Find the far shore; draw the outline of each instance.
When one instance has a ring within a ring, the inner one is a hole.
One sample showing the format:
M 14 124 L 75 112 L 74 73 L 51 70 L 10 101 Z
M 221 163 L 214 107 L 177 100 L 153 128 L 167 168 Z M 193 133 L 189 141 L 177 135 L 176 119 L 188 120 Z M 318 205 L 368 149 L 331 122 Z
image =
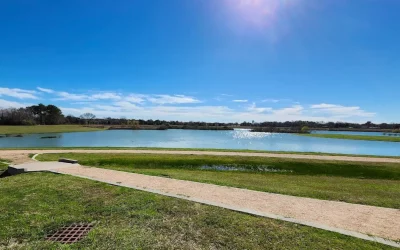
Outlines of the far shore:
M 224 130 L 228 131 L 236 129 L 248 129 L 254 132 L 263 132 L 286 133 L 298 133 L 299 128 L 285 127 L 280 127 L 272 128 L 268 127 L 246 126 L 213 126 L 181 125 L 139 125 L 135 126 L 129 125 L 106 125 L 91 124 L 87 125 L 35 125 L 29 126 L 11 125 L 0 125 L 0 135 L 7 135 L 30 134 L 53 133 L 83 132 L 107 130 L 160 130 L 177 129 L 200 130 Z M 376 132 L 391 133 L 394 131 L 390 129 L 370 129 L 362 128 L 358 129 L 350 128 L 312 128 L 311 126 L 310 131 L 316 130 L 323 131 L 340 131 L 363 132 Z

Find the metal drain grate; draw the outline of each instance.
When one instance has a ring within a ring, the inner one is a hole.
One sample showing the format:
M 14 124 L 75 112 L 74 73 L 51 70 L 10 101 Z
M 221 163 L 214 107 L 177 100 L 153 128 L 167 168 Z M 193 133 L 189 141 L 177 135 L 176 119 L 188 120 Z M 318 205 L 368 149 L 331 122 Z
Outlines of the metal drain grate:
M 62 228 L 53 234 L 46 237 L 46 240 L 58 242 L 65 244 L 69 244 L 77 242 L 87 235 L 94 225 L 93 224 L 83 223 L 75 223 L 68 226 Z

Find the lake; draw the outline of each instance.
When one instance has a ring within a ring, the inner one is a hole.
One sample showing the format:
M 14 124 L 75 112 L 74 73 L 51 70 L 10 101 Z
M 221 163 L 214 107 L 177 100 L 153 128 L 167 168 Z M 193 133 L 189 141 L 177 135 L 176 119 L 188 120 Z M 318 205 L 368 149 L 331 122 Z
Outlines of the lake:
M 389 156 L 400 156 L 400 143 L 395 142 L 364 141 L 306 137 L 293 134 L 285 134 L 254 132 L 250 132 L 246 130 L 222 131 L 192 130 L 105 130 L 107 131 L 87 132 L 25 135 L 21 138 L 9 137 L 0 138 L 0 148 L 46 147 L 152 147 L 175 148 L 206 148 L 229 149 L 245 149 L 279 151 L 316 152 L 352 154 L 376 155 Z M 57 138 L 47 139 L 40 139 L 44 136 L 57 136 Z

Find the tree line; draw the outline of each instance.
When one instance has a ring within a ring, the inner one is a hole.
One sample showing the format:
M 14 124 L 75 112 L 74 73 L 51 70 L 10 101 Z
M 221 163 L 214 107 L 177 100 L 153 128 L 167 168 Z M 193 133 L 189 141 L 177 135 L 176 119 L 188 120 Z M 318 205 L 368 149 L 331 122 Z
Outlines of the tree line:
M 256 122 L 229 123 L 217 122 L 199 122 L 189 121 L 191 122 L 156 120 L 151 119 L 147 120 L 139 119 L 113 118 L 109 117 L 105 118 L 98 118 L 93 114 L 89 113 L 85 113 L 78 117 L 71 115 L 64 116 L 60 108 L 54 105 L 49 105 L 39 104 L 23 108 L 14 108 L 0 109 L 0 125 L 49 125 L 68 124 L 91 125 L 126 126 L 162 126 L 167 127 L 185 126 L 191 128 L 222 127 L 238 127 L 261 128 L 301 128 L 306 126 L 315 129 L 327 129 L 331 130 L 340 129 L 373 129 L 400 130 L 400 123 L 387 123 L 375 124 L 369 121 L 363 124 L 342 122 L 330 122 L 298 121 L 294 121 L 278 122 L 274 121 Z
M 60 108 L 54 105 L 49 105 L 40 104 L 22 108 L 12 108 L 0 109 L 0 125 L 48 125 L 71 124 L 88 124 L 91 120 L 95 119 L 95 115 L 88 113 L 83 114 L 79 117 L 75 117 L 71 115 L 64 116 Z
M 17 108 L 0 109 L 0 125 L 28 125 L 47 124 L 51 125 L 62 124 L 64 121 L 64 117 L 61 110 L 57 106 L 53 105 L 46 105 L 40 104 L 34 105 L 29 107 L 16 109 Z

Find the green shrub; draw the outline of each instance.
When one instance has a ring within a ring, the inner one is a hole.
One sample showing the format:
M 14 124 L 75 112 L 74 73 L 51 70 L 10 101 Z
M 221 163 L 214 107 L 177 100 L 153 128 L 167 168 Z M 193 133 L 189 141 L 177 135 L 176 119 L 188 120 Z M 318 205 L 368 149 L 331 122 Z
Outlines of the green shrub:
M 310 130 L 308 126 L 303 126 L 301 129 L 301 133 L 310 133 Z

